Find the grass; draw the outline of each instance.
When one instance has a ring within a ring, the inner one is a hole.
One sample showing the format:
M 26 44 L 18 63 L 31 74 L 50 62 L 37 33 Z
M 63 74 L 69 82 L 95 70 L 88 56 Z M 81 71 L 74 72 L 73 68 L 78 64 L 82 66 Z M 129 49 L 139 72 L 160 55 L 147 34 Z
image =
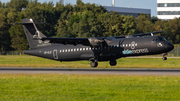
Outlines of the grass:
M 32 56 L 0 56 L 0 67 L 61 67 L 80 68 L 91 68 L 90 65 L 90 61 L 79 61 L 65 62 L 61 62 L 53 60 L 46 59 Z M 115 66 L 110 66 L 108 61 L 104 62 L 97 62 L 99 63 L 98 68 L 175 68 L 180 68 L 180 58 L 168 58 L 168 60 L 166 61 L 164 61 L 160 58 L 121 58 L 117 60 L 117 65 Z
M 71 74 L 67 75 L 63 74 L 48 74 L 50 75 L 44 74 L 0 74 L 0 101 L 46 101 L 44 100 L 53 101 L 144 101 L 142 100 L 150 101 L 154 100 L 155 101 L 168 101 L 172 100 L 176 101 L 180 100 L 180 77 L 172 76 L 131 76 L 109 75 L 75 75 Z
M 142 100 L 150 101 L 154 100 L 155 101 L 171 101 L 169 100 L 180 101 L 180 76 L 151 76 L 143 75 L 145 76 L 111 75 L 85 75 L 63 74 L 0 74 L 0 101 L 48 101 L 108 101 L 144 101 Z M 0 67 L 57 67 L 86 68 L 91 68 L 88 61 L 62 62 L 31 56 L 0 56 Z M 162 61 L 162 59 L 156 58 L 122 58 L 117 60 L 118 65 L 114 67 L 109 66 L 109 62 L 99 62 L 98 68 L 158 68 L 180 68 L 180 58 L 170 58 L 166 61 Z

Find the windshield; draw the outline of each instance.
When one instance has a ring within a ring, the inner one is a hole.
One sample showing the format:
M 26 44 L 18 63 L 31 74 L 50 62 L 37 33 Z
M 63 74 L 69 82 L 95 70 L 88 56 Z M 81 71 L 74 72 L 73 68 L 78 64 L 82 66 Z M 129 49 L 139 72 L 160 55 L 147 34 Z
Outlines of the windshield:
M 168 41 L 163 37 L 159 37 L 157 38 L 152 40 L 152 42 L 164 41 Z
M 161 39 L 160 37 L 160 41 L 167 41 L 163 36 Z

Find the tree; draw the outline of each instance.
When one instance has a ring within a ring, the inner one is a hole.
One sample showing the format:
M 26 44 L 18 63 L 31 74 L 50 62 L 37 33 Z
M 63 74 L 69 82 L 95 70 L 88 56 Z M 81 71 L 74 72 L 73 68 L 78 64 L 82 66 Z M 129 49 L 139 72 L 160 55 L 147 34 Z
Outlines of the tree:
M 150 15 L 142 14 L 140 14 L 137 19 L 136 24 L 137 22 L 136 27 L 137 25 L 136 30 L 136 32 L 139 33 L 145 33 L 154 31 L 154 27 L 152 26 L 154 26 L 151 20 L 151 19 Z
M 27 40 L 25 36 L 24 31 L 22 25 L 15 25 L 17 26 L 12 26 L 9 31 L 10 33 L 10 37 L 11 35 L 12 41 L 11 39 L 12 45 L 11 46 L 15 49 L 20 52 L 21 55 L 23 51 L 24 50 L 28 49 L 28 45 Z M 17 22 L 15 23 L 22 23 L 19 21 Z
M 105 13 L 98 17 L 98 18 L 101 22 L 101 26 L 103 34 L 103 36 L 116 36 L 127 35 L 134 34 L 136 29 L 136 26 L 135 17 L 131 16 L 128 16 L 120 15 L 116 12 L 112 12 L 108 13 Z
M 122 16 L 124 17 L 123 20 L 122 29 L 123 27 L 123 35 L 130 35 L 135 34 L 136 30 L 136 20 L 135 22 L 136 18 L 132 16 Z
M 77 0 L 76 5 L 66 4 L 68 5 L 63 5 L 59 3 L 53 4 L 53 2 L 47 2 L 41 3 L 36 0 L 11 0 L 10 2 L 4 3 L 0 2 L 0 49 L 1 51 L 13 49 L 11 47 L 19 51 L 21 51 L 27 48 L 27 41 L 23 30 L 21 26 L 16 25 L 11 27 L 10 23 L 11 24 L 18 21 L 19 22 L 25 18 L 32 18 L 36 22 L 47 22 L 47 24 L 37 25 L 38 29 L 48 37 L 54 36 L 52 37 L 91 37 L 112 36 L 131 35 L 137 33 L 143 33 L 163 30 L 162 36 L 164 36 L 169 41 L 173 43 L 180 43 L 180 17 L 169 21 L 162 21 L 155 17 L 150 18 L 150 15 L 142 14 L 136 18 L 132 16 L 128 16 L 120 15 L 116 12 L 112 12 L 108 13 L 106 9 L 103 6 L 94 4 L 87 3 L 83 3 L 82 0 Z
M 179 35 L 180 31 L 180 22 L 178 18 L 176 18 L 174 19 L 169 21 L 169 27 L 171 31 L 171 33 L 169 33 L 169 35 L 173 43 L 178 44 L 179 44 L 180 41 L 179 38 L 180 33 Z
M 7 8 L 11 8 L 16 10 L 16 11 L 20 12 L 24 9 L 25 9 L 27 5 L 29 0 L 12 0 L 6 4 L 7 6 Z
M 9 35 L 9 31 L 8 31 L 10 27 L 10 24 L 7 23 L 7 14 L 9 10 L 9 9 L 0 8 L 0 51 L 5 51 L 11 49 L 10 46 L 11 42 L 10 41 L 11 39 Z

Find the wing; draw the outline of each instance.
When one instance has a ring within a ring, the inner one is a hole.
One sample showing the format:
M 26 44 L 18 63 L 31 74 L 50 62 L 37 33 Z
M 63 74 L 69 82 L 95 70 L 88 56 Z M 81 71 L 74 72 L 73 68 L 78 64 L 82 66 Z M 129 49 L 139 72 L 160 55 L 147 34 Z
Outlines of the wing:
M 40 40 L 45 41 L 45 40 L 49 40 L 50 43 L 54 43 L 67 44 L 71 44 L 75 45 L 79 44 L 88 45 L 89 47 L 90 43 L 88 39 L 89 38 L 55 38 L 47 37 L 43 37 L 41 38 L 40 39 Z
M 39 41 L 39 39 L 43 41 L 47 41 L 46 40 L 50 42 L 51 43 L 58 43 L 66 45 L 67 44 L 71 44 L 75 45 L 80 44 L 88 46 L 94 46 L 100 44 L 98 43 L 102 41 L 102 39 L 100 38 L 59 38 L 45 37 L 40 37 L 42 38 L 37 38 Z M 162 33 L 162 31 L 158 31 L 156 32 L 145 33 L 139 34 L 129 35 L 132 37 L 143 36 L 147 35 L 151 35 L 159 33 Z M 126 38 L 130 36 L 117 36 L 115 37 L 110 37 L 113 38 Z M 108 38 L 103 38 L 106 39 Z
M 152 35 L 153 37 L 153 34 L 162 33 L 164 31 L 156 31 L 158 32 L 153 32 L 145 33 L 137 34 L 126 36 L 118 36 L 114 38 L 123 38 L 132 37 L 143 36 Z
M 139 34 L 135 34 L 132 36 L 136 35 L 134 36 L 140 36 L 151 35 L 159 33 L 162 33 L 164 31 L 159 31 L 155 32 L 152 32 Z

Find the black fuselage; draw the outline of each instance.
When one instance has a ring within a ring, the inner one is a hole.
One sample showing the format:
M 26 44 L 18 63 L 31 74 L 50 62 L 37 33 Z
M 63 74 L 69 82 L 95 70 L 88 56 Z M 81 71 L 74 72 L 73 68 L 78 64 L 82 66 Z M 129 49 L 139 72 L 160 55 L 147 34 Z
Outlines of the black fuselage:
M 157 54 L 166 53 L 172 50 L 174 47 L 171 43 L 167 41 L 161 36 L 142 36 L 142 37 L 122 38 L 107 38 L 108 41 L 106 43 L 108 44 L 104 45 L 94 46 L 96 47 L 91 46 L 87 46 L 80 44 L 75 45 L 53 44 L 47 46 L 41 47 L 35 49 L 25 50 L 24 53 L 27 54 L 42 57 L 55 60 L 62 61 L 69 61 L 86 60 L 90 60 L 95 58 L 99 61 L 108 61 L 116 59 L 123 57 L 132 56 L 150 55 Z
M 161 36 L 153 36 L 153 34 L 162 33 L 162 31 L 153 32 L 147 33 L 135 34 L 127 36 L 104 37 L 82 38 L 66 38 L 58 37 L 60 38 L 47 37 L 42 33 L 39 31 L 35 24 L 39 24 L 42 23 L 35 22 L 31 19 L 22 19 L 22 23 L 17 23 L 13 24 L 16 25 L 20 24 L 23 25 L 24 31 L 27 38 L 30 49 L 31 50 L 25 50 L 24 53 L 27 54 L 46 58 L 61 61 L 72 61 L 83 60 L 87 60 L 91 61 L 91 67 L 97 67 L 98 65 L 98 61 L 111 61 L 108 63 L 112 66 L 114 66 L 117 64 L 116 59 L 123 57 L 132 56 L 150 55 L 157 54 L 166 53 L 172 50 L 174 47 L 170 42 L 166 41 L 166 39 Z M 163 56 L 163 60 L 166 60 L 167 58 Z

